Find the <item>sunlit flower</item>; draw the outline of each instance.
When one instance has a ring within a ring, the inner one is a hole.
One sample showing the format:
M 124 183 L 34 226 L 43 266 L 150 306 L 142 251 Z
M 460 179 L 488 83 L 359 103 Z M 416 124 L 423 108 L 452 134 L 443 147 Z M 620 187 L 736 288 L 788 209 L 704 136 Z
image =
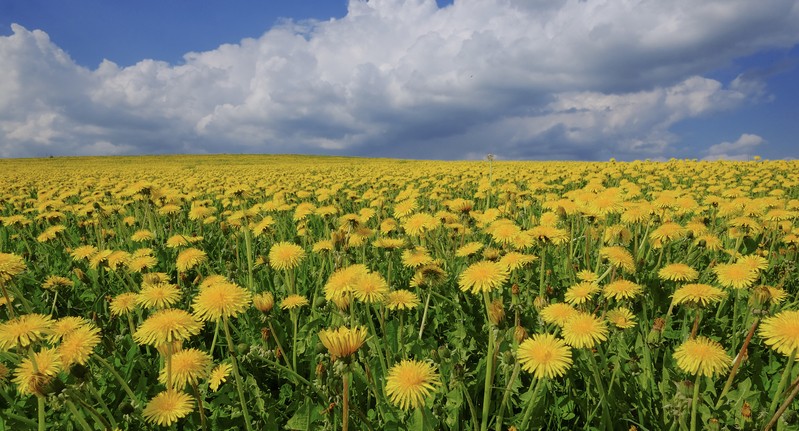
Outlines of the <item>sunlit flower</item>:
M 618 301 L 635 298 L 637 296 L 644 290 L 640 285 L 628 280 L 619 279 L 610 283 L 609 283 L 603 287 L 603 296 L 606 298 L 612 298 Z
M 318 333 L 321 342 L 327 349 L 331 356 L 332 361 L 352 355 L 362 346 L 366 339 L 367 331 L 365 327 L 348 328 L 343 326 L 336 329 L 324 329 Z
M 73 287 L 74 283 L 71 279 L 64 277 L 55 275 L 51 275 L 46 278 L 44 283 L 42 285 L 42 289 L 55 290 L 66 287 Z
M 486 261 L 481 261 L 473 264 L 466 268 L 461 274 L 458 281 L 459 286 L 462 291 L 470 291 L 475 294 L 493 290 L 502 285 L 508 279 L 508 269 L 496 262 Z
M 157 308 L 159 309 L 166 308 L 176 303 L 181 298 L 181 292 L 177 286 L 169 283 L 165 283 L 149 284 L 145 283 L 137 296 L 136 303 L 147 308 Z
M 250 292 L 233 283 L 225 282 L 215 283 L 199 292 L 195 297 L 192 303 L 194 314 L 200 321 L 217 321 L 223 318 L 229 318 L 234 317 L 246 310 L 250 303 L 251 298 Z
M 577 305 L 585 303 L 591 300 L 594 294 L 600 290 L 596 284 L 592 282 L 587 282 L 583 281 L 568 288 L 564 295 L 564 298 L 566 302 L 573 305 Z
M 11 280 L 14 276 L 18 275 L 26 269 L 25 261 L 19 255 L 8 253 L 0 253 L 0 283 L 6 283 Z
M 387 294 L 385 300 L 385 306 L 390 310 L 404 310 L 416 308 L 420 305 L 420 298 L 414 293 L 404 289 L 398 289 Z
M 13 381 L 17 386 L 18 390 L 21 395 L 43 395 L 46 386 L 63 368 L 61 357 L 55 348 L 45 348 L 33 355 L 33 362 L 30 357 L 25 357 L 21 362 L 15 371 Z
M 145 344 L 156 346 L 166 343 L 185 340 L 194 335 L 198 334 L 202 328 L 202 324 L 191 315 L 185 311 L 177 309 L 165 309 L 157 312 L 145 320 L 139 327 L 133 336 L 134 340 L 140 344 Z
M 64 368 L 68 368 L 74 364 L 85 365 L 100 341 L 100 329 L 87 325 L 77 327 L 74 331 L 64 335 L 58 349 Z
M 674 291 L 673 298 L 674 304 L 692 303 L 704 307 L 711 303 L 718 302 L 728 294 L 724 291 L 706 284 L 687 284 Z
M 531 373 L 536 379 L 547 378 L 551 379 L 562 376 L 572 365 L 572 355 L 571 348 L 561 339 L 557 338 L 551 334 L 536 334 L 519 344 L 517 352 L 517 356 L 522 369 Z
M 773 349 L 784 355 L 799 354 L 799 311 L 795 310 L 789 310 L 780 312 L 773 316 L 763 319 L 759 327 L 759 335 L 764 338 L 764 342 Z
M 52 331 L 53 322 L 50 316 L 33 313 L 20 316 L 0 324 L 0 351 L 4 351 L 16 347 L 20 347 L 24 348 L 47 335 Z
M 287 242 L 280 242 L 275 244 L 270 248 L 269 257 L 270 266 L 277 270 L 286 270 L 296 268 L 305 257 L 305 251 L 301 246 Z
M 689 339 L 682 344 L 675 350 L 674 357 L 679 367 L 684 371 L 692 375 L 700 374 L 709 377 L 725 372 L 731 365 L 732 359 L 725 351 L 723 347 L 717 342 L 702 336 L 699 336 L 694 339 Z
M 263 313 L 269 313 L 273 308 L 275 300 L 273 294 L 270 292 L 264 292 L 264 293 L 253 295 L 252 299 L 254 307 Z
M 567 320 L 562 329 L 562 335 L 566 343 L 575 348 L 593 348 L 597 343 L 607 339 L 607 328 L 605 322 L 592 314 L 579 312 Z
M 209 378 L 209 387 L 212 391 L 216 392 L 221 384 L 225 382 L 231 371 L 233 367 L 228 363 L 221 363 L 211 371 Z
M 609 261 L 610 264 L 615 267 L 631 273 L 635 271 L 635 265 L 634 260 L 630 252 L 626 248 L 618 246 L 612 246 L 610 247 L 604 247 L 600 249 L 599 253 L 601 257 Z
M 206 352 L 193 348 L 188 348 L 172 353 L 170 358 L 171 364 L 171 373 L 172 383 L 176 389 L 182 389 L 188 384 L 197 384 L 199 379 L 203 379 L 208 375 L 212 360 L 211 356 Z M 159 375 L 159 381 L 163 384 L 167 384 L 167 368 L 163 367 Z
M 385 392 L 390 402 L 403 410 L 407 410 L 424 406 L 425 399 L 441 385 L 439 376 L 435 368 L 431 363 L 413 360 L 404 360 L 390 369 L 386 378 Z
M 290 310 L 304 306 L 309 305 L 309 302 L 307 298 L 303 296 L 294 294 L 288 296 L 282 300 L 280 305 L 281 309 L 286 310 Z
M 353 290 L 353 294 L 358 300 L 369 303 L 382 302 L 389 289 L 386 280 L 378 273 L 369 272 L 360 276 L 355 283 Z
M 633 328 L 636 324 L 636 319 L 634 315 L 628 308 L 624 307 L 620 307 L 615 309 L 610 310 L 605 314 L 605 318 L 612 324 L 618 328 L 623 329 Z
M 467 257 L 473 255 L 479 251 L 483 248 L 484 244 L 480 242 L 470 242 L 461 247 L 456 250 L 455 255 L 459 257 Z
M 110 311 L 112 316 L 116 316 L 128 314 L 134 310 L 137 304 L 137 300 L 139 296 L 137 293 L 128 292 L 120 294 L 113 298 L 109 306 Z
M 697 279 L 699 275 L 698 271 L 685 264 L 679 263 L 674 263 L 665 266 L 658 271 L 658 276 L 661 280 L 682 281 L 693 281 Z
M 178 272 L 185 272 L 207 261 L 207 256 L 205 252 L 196 248 L 189 248 L 180 252 L 177 258 L 176 265 Z
M 567 303 L 555 303 L 546 306 L 541 310 L 540 315 L 544 322 L 558 325 L 562 327 L 569 319 L 575 316 L 579 311 Z
M 743 264 L 733 263 L 735 264 L 722 264 L 716 265 L 713 269 L 716 275 L 718 281 L 723 287 L 739 289 L 750 287 L 757 280 L 757 272 L 753 270 L 749 267 Z
M 193 399 L 188 394 L 170 389 L 160 393 L 150 400 L 142 411 L 142 415 L 147 422 L 156 424 L 162 426 L 168 426 L 178 421 L 177 420 L 186 416 L 193 411 Z

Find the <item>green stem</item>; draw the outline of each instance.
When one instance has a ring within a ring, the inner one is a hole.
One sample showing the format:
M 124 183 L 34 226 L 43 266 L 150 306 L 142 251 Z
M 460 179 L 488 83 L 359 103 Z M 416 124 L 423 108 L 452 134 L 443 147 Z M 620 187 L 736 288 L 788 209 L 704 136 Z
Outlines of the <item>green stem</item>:
M 528 392 L 530 395 L 527 402 L 527 406 L 525 408 L 521 425 L 518 429 L 524 430 L 528 429 L 527 425 L 528 425 L 533 409 L 536 403 L 535 402 L 539 396 L 539 392 L 545 384 L 544 379 L 533 379 L 530 385 Z
M 774 412 L 779 404 L 779 400 L 786 385 L 789 379 L 795 360 L 798 349 L 794 349 L 789 356 L 788 363 L 784 370 L 776 391 L 773 396 L 772 402 L 769 407 L 768 413 Z
M 606 429 L 612 429 L 611 424 L 611 418 L 607 401 L 608 395 L 605 390 L 599 371 L 599 366 L 591 350 L 586 350 L 587 355 L 591 364 L 595 382 L 599 391 L 600 398 L 603 414 L 603 423 Z
M 346 371 L 343 376 L 342 413 L 342 431 L 348 431 L 349 419 L 349 388 L 350 372 Z
M 431 295 L 431 289 L 428 287 L 427 297 L 426 298 L 425 305 L 421 322 L 418 337 L 419 340 L 421 340 L 425 326 Z
M 92 356 L 103 366 L 108 370 L 121 386 L 126 393 L 129 397 L 133 405 L 136 406 L 138 405 L 138 401 L 135 395 L 125 380 L 121 376 L 113 367 L 110 363 L 108 363 L 105 359 L 98 355 Z
M 690 431 L 696 431 L 696 418 L 698 409 L 699 397 L 699 392 L 701 373 L 698 373 L 695 379 L 693 391 L 693 396 L 691 406 L 691 416 Z
M 513 384 L 518 376 L 520 369 L 520 363 L 517 361 L 513 369 L 511 376 L 506 385 L 501 403 L 499 407 L 499 411 L 497 417 L 496 427 L 496 431 L 502 431 L 504 412 L 504 408 L 508 400 L 511 390 Z
M 90 380 L 87 384 L 88 389 L 97 400 L 106 415 L 109 419 L 110 423 L 113 428 L 117 428 L 117 423 L 114 418 L 106 402 L 102 398 L 99 393 L 96 389 Z
M 203 402 L 196 382 L 192 382 L 191 386 L 194 394 L 197 401 L 201 424 L 203 430 L 208 431 L 207 419 L 205 414 Z
M 469 409 L 472 421 L 473 429 L 474 431 L 478 431 L 478 421 L 476 409 L 472 400 L 464 383 L 459 381 L 462 393 L 462 397 L 466 399 Z
M 714 408 L 718 409 L 721 405 L 725 395 L 727 394 L 736 375 L 743 358 L 744 353 L 747 349 L 759 321 L 759 317 L 755 317 L 754 321 L 740 350 L 734 361 L 729 375 L 726 382 Z
M 766 426 L 763 431 L 768 431 L 776 424 L 778 420 L 785 411 L 790 405 L 796 396 L 799 391 L 799 378 L 792 383 L 793 389 L 789 396 L 785 400 Z
M 291 315 L 293 326 L 292 352 L 292 367 L 295 372 L 297 371 L 297 350 L 296 346 L 297 342 L 298 320 L 297 312 L 291 309 Z M 354 306 L 354 304 L 350 304 L 350 308 Z
M 546 244 L 542 248 L 540 259 L 539 278 L 539 297 L 543 300 L 545 293 L 545 273 L 546 251 L 547 253 Z
M 247 431 L 252 431 L 252 425 L 246 403 L 243 390 L 243 382 L 238 367 L 238 362 L 236 356 L 235 350 L 229 328 L 228 322 L 226 317 L 223 317 L 223 327 L 225 334 L 231 359 L 231 363 L 236 383 L 237 390 Z
M 273 326 L 271 320 L 269 320 L 268 323 L 271 333 L 275 340 L 278 350 L 279 348 L 279 353 L 286 363 L 287 367 L 291 367 L 291 365 L 280 342 L 278 335 L 275 331 Z
M 37 396 L 38 412 L 38 431 L 46 431 L 45 405 L 45 396 Z
M 486 323 L 488 335 L 488 343 L 486 361 L 486 366 L 484 387 L 483 406 L 481 420 L 481 431 L 486 431 L 488 428 L 488 422 L 490 410 L 492 388 L 493 384 L 494 352 L 494 338 L 492 325 L 489 317 L 490 303 L 490 299 L 487 291 L 483 291 L 483 296 L 485 304 L 486 318 Z
M 77 408 L 72 401 L 67 399 L 66 404 L 76 421 L 80 424 L 84 431 L 93 431 L 92 429 L 86 421 L 84 416 Z

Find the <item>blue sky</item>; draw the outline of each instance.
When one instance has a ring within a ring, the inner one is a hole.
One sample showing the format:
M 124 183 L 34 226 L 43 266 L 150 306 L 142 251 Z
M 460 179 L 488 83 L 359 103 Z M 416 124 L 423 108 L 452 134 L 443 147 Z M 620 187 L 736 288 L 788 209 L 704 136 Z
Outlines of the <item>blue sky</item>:
M 785 0 L 658 1 L 396 0 L 201 1 L 4 0 L 0 5 L 0 157 L 181 153 L 294 153 L 475 160 L 490 152 L 503 159 L 573 159 L 577 160 L 699 158 L 747 159 L 757 154 L 770 159 L 799 157 L 797 115 L 799 108 L 799 4 Z

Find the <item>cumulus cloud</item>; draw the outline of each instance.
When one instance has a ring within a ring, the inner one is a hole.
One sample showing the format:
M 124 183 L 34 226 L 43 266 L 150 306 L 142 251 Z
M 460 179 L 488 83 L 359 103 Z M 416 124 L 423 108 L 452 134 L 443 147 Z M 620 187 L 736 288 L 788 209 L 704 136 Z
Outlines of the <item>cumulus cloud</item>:
M 145 60 L 124 69 L 107 60 L 92 70 L 77 65 L 41 31 L 12 26 L 13 35 L 0 38 L 0 157 L 90 153 L 263 152 L 323 153 L 441 158 L 470 158 L 490 152 L 506 158 L 559 158 L 656 157 L 666 154 L 678 139 L 669 128 L 679 121 L 733 108 L 767 94 L 759 79 L 742 75 L 727 84 L 702 75 L 739 57 L 769 48 L 790 47 L 798 42 L 799 6 L 790 0 L 662 1 L 581 1 L 463 0 L 439 9 L 434 0 L 350 0 L 346 17 L 324 21 L 285 21 L 257 37 L 209 51 L 187 53 L 181 65 Z
M 750 160 L 754 156 L 753 151 L 756 148 L 765 143 L 765 141 L 762 137 L 755 134 L 743 134 L 734 142 L 723 142 L 709 147 L 703 160 Z

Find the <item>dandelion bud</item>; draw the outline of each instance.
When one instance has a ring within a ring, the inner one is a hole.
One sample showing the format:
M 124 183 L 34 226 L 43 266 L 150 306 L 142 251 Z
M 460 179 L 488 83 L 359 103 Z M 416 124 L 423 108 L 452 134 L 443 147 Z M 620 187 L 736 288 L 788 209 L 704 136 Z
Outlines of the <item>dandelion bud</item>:
M 265 292 L 265 293 L 254 295 L 252 299 L 253 301 L 253 305 L 260 311 L 265 314 L 270 312 L 274 305 L 274 296 L 269 292 Z
M 516 296 L 520 294 L 520 288 L 518 284 L 517 283 L 513 283 L 511 290 L 512 295 Z
M 517 325 L 514 330 L 514 338 L 518 344 L 525 340 L 528 336 L 528 334 L 525 328 L 520 325 Z
M 692 398 L 694 382 L 690 380 L 684 380 L 677 384 L 678 394 L 688 398 Z
M 490 321 L 494 326 L 498 326 L 503 321 L 505 314 L 503 305 L 500 299 L 496 299 L 490 304 L 488 312 L 488 316 Z
M 537 296 L 534 301 L 534 307 L 537 311 L 541 311 L 547 304 L 547 299 L 541 296 Z
M 647 337 L 647 343 L 651 345 L 655 345 L 661 343 L 662 339 L 662 332 L 665 325 L 665 320 L 661 318 L 656 318 L 653 324 L 652 330 L 649 333 Z
M 747 402 L 745 400 L 741 409 L 741 414 L 745 421 L 747 421 L 751 420 L 752 413 L 750 404 Z
M 265 343 L 270 338 L 271 334 L 271 332 L 269 328 L 267 327 L 262 327 L 261 330 L 261 338 Z
M 512 365 L 515 363 L 516 359 L 511 351 L 506 351 L 503 355 L 502 361 L 506 364 L 504 365 Z
M 317 379 L 323 379 L 326 371 L 324 364 L 322 362 L 318 362 L 320 363 L 317 363 L 315 373 L 317 377 Z
M 73 270 L 73 274 L 82 282 L 87 283 L 88 279 L 83 271 L 79 268 L 74 268 Z
M 445 360 L 450 358 L 451 354 L 450 350 L 445 346 L 440 346 L 438 349 L 438 354 L 440 358 L 445 359 Z
M 708 420 L 706 429 L 711 431 L 715 431 L 720 430 L 720 426 L 719 421 L 717 418 L 712 418 Z

